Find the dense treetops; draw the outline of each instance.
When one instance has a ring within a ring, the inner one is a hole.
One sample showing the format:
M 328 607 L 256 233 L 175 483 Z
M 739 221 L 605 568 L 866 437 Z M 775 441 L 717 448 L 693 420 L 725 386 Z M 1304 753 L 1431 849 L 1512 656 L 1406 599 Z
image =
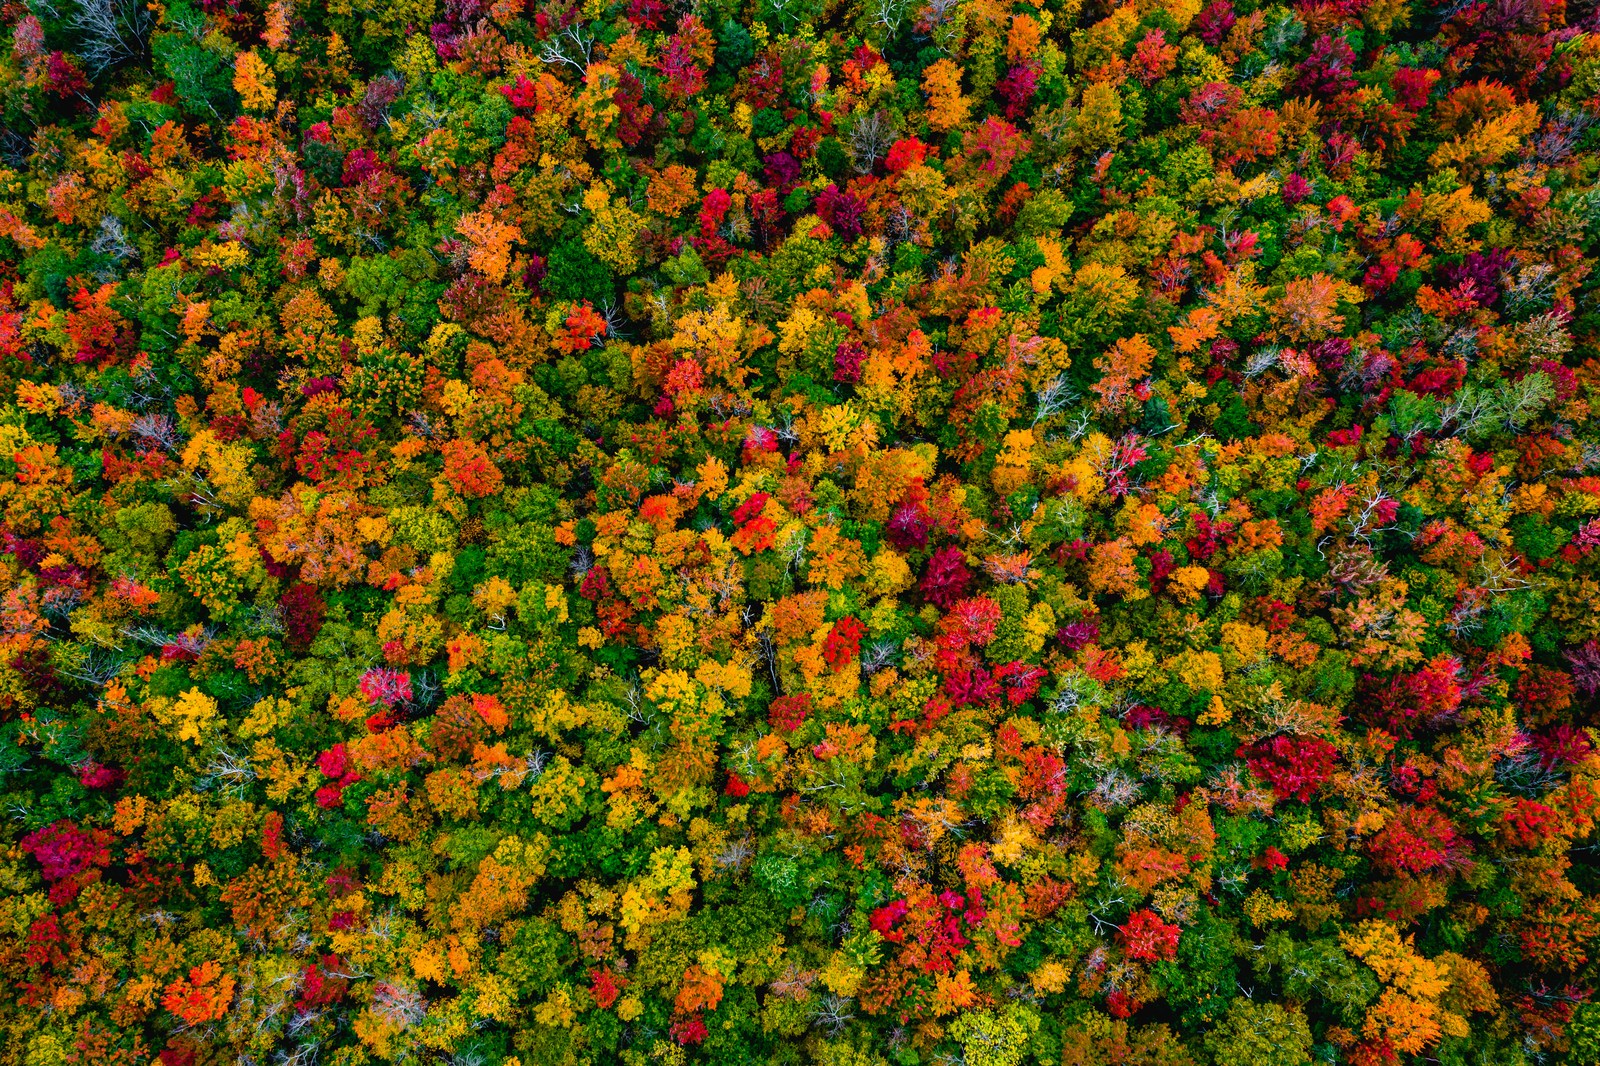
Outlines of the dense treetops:
M 1600 1062 L 1600 752 L 1600 358 L 1600 22 L 1581 0 L 1038 0 L 270 0 L 7 0 L 0 16 L 0 1064 L 668 1064 L 1292 1066 Z

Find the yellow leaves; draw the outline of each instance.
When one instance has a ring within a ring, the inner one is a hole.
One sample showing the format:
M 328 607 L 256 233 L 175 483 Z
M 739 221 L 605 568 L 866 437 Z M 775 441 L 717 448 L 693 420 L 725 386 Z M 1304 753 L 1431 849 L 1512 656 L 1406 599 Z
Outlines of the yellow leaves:
M 1032 430 L 1024 429 L 1010 431 L 1006 434 L 1000 454 L 997 459 L 999 464 L 1027 467 L 1032 461 L 1032 451 L 1036 442 Z
M 1368 965 L 1385 984 L 1392 984 L 1417 997 L 1433 999 L 1441 995 L 1447 986 L 1445 969 L 1432 961 L 1415 954 L 1412 936 L 1402 938 L 1396 926 L 1386 921 L 1373 919 L 1361 922 L 1354 930 L 1340 932 L 1340 943 L 1345 950 Z
M 1504 113 L 1475 123 L 1467 133 L 1440 145 L 1428 159 L 1432 168 L 1456 167 L 1469 177 L 1496 163 L 1519 146 L 1522 139 L 1537 129 L 1540 121 L 1538 103 L 1529 101 Z
M 687 847 L 669 847 L 656 848 L 652 853 L 648 870 L 625 889 L 619 906 L 619 922 L 628 933 L 628 942 L 630 950 L 643 943 L 640 936 L 651 926 L 687 914 L 697 882 L 694 877 L 692 855 Z
M 1259 627 L 1234 621 L 1223 623 L 1221 631 L 1222 643 L 1240 664 L 1253 664 L 1265 654 L 1269 633 Z
M 276 103 L 275 76 L 273 71 L 253 50 L 240 53 L 235 57 L 233 87 L 240 95 L 244 109 L 254 111 L 267 111 Z
M 177 727 L 177 740 L 199 742 L 203 732 L 218 715 L 218 705 L 214 699 L 197 688 L 191 688 L 172 702 L 157 698 L 148 704 L 157 720 L 163 725 Z
M 1255 283 L 1254 264 L 1246 262 L 1238 265 L 1228 271 L 1221 281 L 1206 291 L 1205 298 L 1208 305 L 1216 310 L 1219 316 L 1219 326 L 1226 327 L 1239 318 L 1248 318 L 1261 312 L 1266 301 L 1268 288 Z
M 681 670 L 658 671 L 648 682 L 645 688 L 644 695 L 666 713 L 675 713 L 693 709 L 698 705 L 699 693 L 689 675 Z
M 1186 604 L 1196 602 L 1199 598 L 1201 593 L 1210 581 L 1210 572 L 1204 567 L 1191 565 L 1180 568 L 1170 576 L 1169 590 L 1178 601 Z
M 1039 295 L 1048 295 L 1053 284 L 1071 275 L 1071 268 L 1066 262 L 1062 246 L 1059 241 L 1043 237 L 1036 239 L 1036 244 L 1044 259 L 1044 265 L 1036 268 L 1030 273 L 1030 283 L 1034 292 Z
M 870 448 L 878 440 L 877 424 L 865 417 L 865 412 L 858 409 L 853 400 L 842 404 L 832 405 L 818 411 L 811 420 L 812 431 L 818 435 L 832 454 L 854 447 Z
M 734 698 L 741 699 L 748 697 L 752 689 L 752 677 L 748 666 L 731 663 L 723 664 L 710 659 L 699 665 L 694 678 L 708 688 L 722 690 Z
M 1068 966 L 1057 959 L 1048 959 L 1042 963 L 1029 976 L 1030 983 L 1036 992 L 1044 995 L 1057 994 L 1065 991 L 1071 971 Z
M 472 987 L 474 1012 L 481 1018 L 507 1023 L 513 1022 L 517 1015 L 517 998 L 516 989 L 500 976 L 490 973 L 482 973 L 474 981 Z
M 253 738 L 270 735 L 294 720 L 294 704 L 280 696 L 267 696 L 267 699 L 259 699 L 242 722 L 238 723 L 238 735 Z M 350 721 L 366 715 L 366 706 L 353 699 L 330 696 L 327 709 L 335 716 Z M 356 705 L 354 714 L 342 711 L 341 704 L 345 701 Z
M 1438 1000 L 1450 988 L 1450 956 L 1431 961 L 1415 953 L 1412 936 L 1402 938 L 1394 924 L 1379 920 L 1369 920 L 1340 934 L 1341 947 L 1370 967 L 1387 987 L 1369 1013 L 1362 1032 L 1370 1038 L 1387 1038 L 1401 1053 L 1416 1054 L 1440 1040 L 1445 1022 L 1458 1029 L 1459 1017 L 1440 1011 Z M 1471 973 L 1465 973 L 1466 983 L 1471 985 Z
M 841 949 L 833 953 L 828 963 L 818 975 L 824 986 L 837 995 L 850 996 L 856 993 L 866 975 L 864 969 L 852 961 L 848 953 Z
M 1084 303 L 1107 317 L 1117 317 L 1127 311 L 1139 294 L 1138 282 L 1120 265 L 1091 261 L 1078 268 L 1073 275 L 1071 293 Z
M 758 323 L 749 323 L 729 311 L 726 302 L 719 302 L 708 310 L 688 312 L 676 321 L 670 343 L 673 350 L 695 358 L 702 364 L 707 374 L 719 377 L 733 387 L 740 387 L 750 371 L 743 365 L 746 354 L 772 341 L 772 334 Z M 816 321 L 813 315 L 804 321 L 814 326 Z
M 906 558 L 887 547 L 882 547 L 873 558 L 867 570 L 867 588 L 875 595 L 892 596 L 910 587 L 914 582 L 914 576 Z
M 1104 82 L 1090 84 L 1085 88 L 1074 137 L 1078 145 L 1085 150 L 1094 151 L 1112 147 L 1122 140 L 1122 115 L 1120 98 L 1114 85 Z
M 196 434 L 180 456 L 185 469 L 206 479 L 214 490 L 216 501 L 223 506 L 235 507 L 251 502 L 256 485 L 248 470 L 255 457 L 253 451 L 246 443 L 221 441 L 208 428 Z
M 1285 920 L 1293 916 L 1293 911 L 1287 904 L 1274 898 L 1263 890 L 1258 888 L 1247 897 L 1242 906 L 1242 910 L 1247 920 L 1256 928 L 1263 928 L 1275 921 Z
M 1012 818 L 1008 818 L 1001 827 L 991 851 L 993 858 L 998 862 L 1014 866 L 1021 862 L 1025 857 L 1038 849 L 1039 843 L 1036 834 L 1027 822 Z
M 58 389 L 53 385 L 45 383 L 36 383 L 23 379 L 17 383 L 16 401 L 18 406 L 30 413 L 51 416 L 61 407 L 61 398 Z
M 471 266 L 496 283 L 502 282 L 508 270 L 512 244 L 520 240 L 520 232 L 514 227 L 497 221 L 488 209 L 463 215 L 457 222 L 457 230 L 471 245 L 468 260 Z
M 1208 650 L 1187 649 L 1167 660 L 1167 668 L 1173 678 L 1196 692 L 1217 691 L 1223 686 L 1224 674 L 1221 659 L 1216 653 Z
M 584 83 L 574 99 L 574 118 L 589 144 L 596 149 L 620 148 L 620 141 L 610 130 L 620 113 L 620 108 L 612 101 L 620 85 L 618 68 L 610 63 L 594 62 L 589 64 L 584 77 Z
M 1048 640 L 1054 636 L 1057 626 L 1057 619 L 1053 608 L 1047 603 L 1041 601 L 1035 605 L 1023 619 L 1021 625 L 1024 644 L 1030 651 L 1036 653 L 1041 651 Z
M 530 789 L 531 807 L 535 817 L 548 820 L 558 820 L 571 816 L 580 810 L 586 793 L 595 786 L 594 773 L 582 767 L 575 767 L 566 757 L 557 755 L 549 764 Z
M 1420 217 L 1425 220 L 1436 222 L 1440 232 L 1435 241 L 1440 251 L 1446 254 L 1465 253 L 1478 244 L 1466 236 L 1471 227 L 1495 217 L 1493 210 L 1487 202 L 1473 197 L 1471 187 L 1463 186 L 1446 193 L 1431 193 L 1423 197 Z
M 804 352 L 812 335 L 821 328 L 823 320 L 813 308 L 801 303 L 793 309 L 789 316 L 778 324 L 780 352 L 786 355 L 797 355 Z
M 645 219 L 628 208 L 622 201 L 611 198 L 603 186 L 596 184 L 586 194 L 582 203 L 591 213 L 590 221 L 583 231 L 583 244 L 596 257 L 609 265 L 619 274 L 633 273 L 638 267 L 637 239 L 645 224 Z
M 928 124 L 935 130 L 944 132 L 961 125 L 966 119 L 972 109 L 972 101 L 961 93 L 962 68 L 950 58 L 937 60 L 924 70 L 922 89 L 929 94 Z
M 229 270 L 247 265 L 249 261 L 249 251 L 238 241 L 231 240 L 222 242 L 205 243 L 189 252 L 189 260 L 195 266 L 210 269 Z

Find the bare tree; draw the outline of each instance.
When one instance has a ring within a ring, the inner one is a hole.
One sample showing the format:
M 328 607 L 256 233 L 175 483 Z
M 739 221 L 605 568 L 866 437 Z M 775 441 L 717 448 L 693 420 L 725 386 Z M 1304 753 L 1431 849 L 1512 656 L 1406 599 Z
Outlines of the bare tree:
M 886 155 L 896 135 L 892 118 L 887 111 L 880 109 L 867 114 L 856 116 L 851 123 L 847 135 L 847 145 L 854 169 L 859 174 L 870 174 L 879 160 Z
M 145 5 L 137 0 L 73 0 L 73 12 L 68 18 L 68 24 L 79 36 L 76 50 L 87 67 L 96 74 L 126 62 L 137 60 L 144 56 L 153 19 Z
M 542 62 L 549 64 L 558 64 L 571 66 L 581 74 L 586 72 L 591 62 L 594 39 L 593 35 L 585 32 L 581 25 L 575 24 L 548 39 L 542 47 L 539 56 Z

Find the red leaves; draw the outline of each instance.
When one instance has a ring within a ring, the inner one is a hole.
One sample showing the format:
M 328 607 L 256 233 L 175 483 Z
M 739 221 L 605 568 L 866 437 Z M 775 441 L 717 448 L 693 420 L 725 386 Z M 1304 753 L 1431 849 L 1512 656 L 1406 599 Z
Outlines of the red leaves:
M 953 546 L 946 546 L 935 551 L 929 560 L 919 588 L 925 598 L 931 603 L 940 607 L 949 607 L 966 594 L 972 578 L 972 571 L 967 567 L 962 552 Z
M 338 956 L 330 954 L 321 957 L 319 963 L 306 965 L 302 972 L 300 995 L 296 1002 L 297 1008 L 308 1011 L 335 1003 L 342 999 L 349 983 L 346 978 L 335 976 L 343 966 Z
M 1393 873 L 1422 873 L 1451 866 L 1457 863 L 1468 846 L 1448 817 L 1433 807 L 1406 807 L 1392 817 L 1370 844 L 1369 850 L 1375 864 Z
M 1449 655 L 1438 655 L 1421 669 L 1395 677 L 1375 693 L 1377 722 L 1389 731 L 1409 738 L 1418 727 L 1435 728 L 1453 716 L 1460 707 L 1466 691 L 1462 683 L 1463 667 L 1459 660 Z
M 619 998 L 621 989 L 626 983 L 607 967 L 589 969 L 591 982 L 589 991 L 597 1006 L 603 1009 L 610 1009 Z
M 345 744 L 341 742 L 320 754 L 317 759 L 318 770 L 330 781 L 317 789 L 315 796 L 318 805 L 326 809 L 339 806 L 342 802 L 342 790 L 360 780 L 360 776 L 353 767 L 347 753 Z
M 841 671 L 859 656 L 861 638 L 867 633 L 865 626 L 852 616 L 848 616 L 835 623 L 825 640 L 823 652 L 824 659 L 835 673 Z
M 903 138 L 896 141 L 891 147 L 886 158 L 885 164 L 890 173 L 900 173 L 923 162 L 930 152 L 930 148 L 915 138 Z
M 1246 756 L 1251 772 L 1271 786 L 1278 800 L 1293 798 L 1307 803 L 1319 787 L 1331 778 L 1337 759 L 1337 751 L 1331 743 L 1315 737 L 1279 735 L 1240 752 Z
M 811 696 L 805 693 L 796 695 L 780 696 L 773 699 L 768 709 L 768 720 L 772 728 L 786 734 L 798 729 L 805 720 L 811 707 Z
M 514 84 L 500 86 L 497 91 L 501 94 L 516 108 L 537 108 L 537 86 L 524 74 L 519 73 Z
M 307 649 L 321 631 L 326 613 L 326 605 L 314 586 L 303 583 L 292 584 L 280 597 L 279 604 L 285 629 L 285 641 L 291 648 L 302 650 Z
M 734 510 L 732 517 L 736 530 L 730 540 L 736 549 L 747 555 L 773 547 L 772 535 L 777 529 L 776 521 L 762 513 L 767 503 L 772 498 L 769 493 L 757 492 L 747 499 Z
M 73 308 L 66 317 L 68 335 L 77 346 L 76 361 L 80 363 L 103 362 L 129 355 L 138 342 L 130 323 L 110 305 L 117 291 L 114 284 L 106 283 L 91 292 L 86 288 L 80 288 L 71 296 Z
M 100 869 L 110 864 L 112 835 L 107 829 L 85 830 L 68 820 L 61 820 L 22 838 L 20 847 L 40 862 L 42 876 L 52 884 L 51 898 L 61 903 L 76 896 L 83 885 L 98 878 Z
M 895 926 L 902 920 L 909 911 L 909 905 L 905 899 L 893 901 L 872 911 L 869 920 L 870 927 L 878 932 L 888 941 L 898 943 L 903 942 L 904 934 L 895 930 Z
M 1165 923 L 1156 913 L 1148 909 L 1142 909 L 1133 913 L 1119 929 L 1118 939 L 1123 945 L 1129 957 L 1138 961 L 1150 962 L 1175 958 L 1181 930 L 1177 925 Z

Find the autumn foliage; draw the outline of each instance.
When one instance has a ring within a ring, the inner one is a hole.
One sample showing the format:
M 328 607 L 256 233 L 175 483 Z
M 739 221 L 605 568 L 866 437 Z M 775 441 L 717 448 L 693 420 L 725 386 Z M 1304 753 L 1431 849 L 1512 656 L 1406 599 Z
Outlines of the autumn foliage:
M 0 16 L 0 1066 L 314 1064 L 993 1066 L 1382 1066 L 1600 1063 L 1600 273 L 1600 16 L 1584 0 L 1035 0 L 540 0 L 12 0 Z

